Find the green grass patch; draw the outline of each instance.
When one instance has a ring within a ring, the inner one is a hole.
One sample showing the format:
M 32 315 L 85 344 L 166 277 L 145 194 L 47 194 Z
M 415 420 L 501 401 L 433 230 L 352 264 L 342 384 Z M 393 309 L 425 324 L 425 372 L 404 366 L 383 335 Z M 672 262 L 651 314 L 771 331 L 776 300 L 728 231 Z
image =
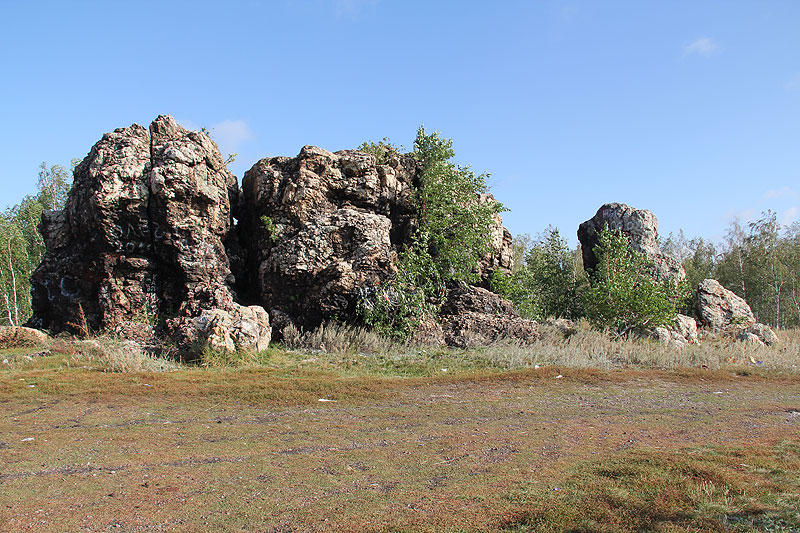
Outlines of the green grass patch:
M 564 480 L 544 489 L 533 486 L 511 493 L 507 497 L 528 507 L 504 525 L 507 531 L 578 531 L 591 532 L 660 531 L 799 531 L 800 524 L 800 441 L 783 441 L 771 446 L 742 448 L 713 446 L 666 452 L 650 449 L 637 449 L 614 454 L 597 461 L 586 462 L 573 467 Z

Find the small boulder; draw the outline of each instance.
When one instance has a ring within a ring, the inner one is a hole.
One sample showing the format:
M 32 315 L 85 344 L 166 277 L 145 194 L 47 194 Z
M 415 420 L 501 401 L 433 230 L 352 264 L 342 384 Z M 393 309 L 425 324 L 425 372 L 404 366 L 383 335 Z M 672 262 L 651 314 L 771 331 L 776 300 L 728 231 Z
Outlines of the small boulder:
M 445 342 L 449 346 L 463 348 L 490 344 L 500 339 L 512 339 L 530 344 L 539 338 L 536 322 L 522 318 L 513 310 L 513 304 L 498 295 L 480 287 L 459 285 L 451 288 L 447 302 L 443 305 L 440 320 Z
M 779 340 L 776 334 L 768 325 L 757 323 L 749 327 L 746 332 L 756 335 L 765 345 L 770 346 L 777 344 Z
M 0 346 L 7 347 L 18 346 L 41 345 L 47 343 L 48 337 L 44 332 L 32 328 L 13 326 L 0 326 Z
M 686 315 L 678 314 L 673 331 L 677 333 L 686 340 L 688 344 L 697 344 L 699 343 L 697 327 L 697 323 L 695 319 Z
M 193 320 L 193 324 L 197 332 L 196 336 L 198 340 L 203 341 L 211 348 L 216 350 L 233 351 L 239 348 L 249 348 L 258 351 L 267 350 L 271 337 L 271 331 L 268 313 L 260 306 L 243 306 L 234 303 L 230 310 L 217 309 L 203 310 L 198 317 Z
M 707 326 L 713 331 L 722 331 L 746 329 L 755 324 L 755 318 L 751 309 L 745 300 L 723 286 L 715 279 L 706 279 L 697 288 L 697 311 L 702 323 Z
M 737 340 L 746 344 L 750 346 L 763 346 L 765 345 L 759 337 L 755 334 L 748 331 L 742 331 L 736 338 Z

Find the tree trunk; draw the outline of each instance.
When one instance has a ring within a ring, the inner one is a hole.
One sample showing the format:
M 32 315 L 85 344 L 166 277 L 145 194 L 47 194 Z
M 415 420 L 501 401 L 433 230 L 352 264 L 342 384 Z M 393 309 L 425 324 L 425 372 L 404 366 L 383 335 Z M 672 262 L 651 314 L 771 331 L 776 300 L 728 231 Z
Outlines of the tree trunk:
M 11 250 L 11 239 L 9 235 L 8 246 L 7 245 L 8 254 L 8 264 L 11 275 L 13 296 L 14 320 L 11 325 L 18 325 L 19 323 L 18 303 L 15 271 L 12 259 Z

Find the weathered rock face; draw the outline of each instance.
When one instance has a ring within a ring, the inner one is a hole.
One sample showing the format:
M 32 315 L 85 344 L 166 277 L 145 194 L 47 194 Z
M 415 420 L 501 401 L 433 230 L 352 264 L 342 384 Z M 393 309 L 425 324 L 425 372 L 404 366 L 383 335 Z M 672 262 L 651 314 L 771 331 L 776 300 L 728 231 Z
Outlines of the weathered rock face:
M 727 331 L 732 329 L 743 330 L 755 324 L 755 318 L 749 306 L 745 300 L 723 286 L 717 281 L 713 279 L 707 279 L 699 284 L 697 291 L 697 312 L 702 324 L 708 327 L 713 331 Z
M 514 310 L 511 302 L 481 287 L 469 286 L 456 286 L 451 289 L 447 301 L 442 308 L 441 321 L 444 341 L 450 346 L 461 348 L 489 344 L 500 339 L 512 339 L 525 343 L 531 343 L 539 338 L 536 322 L 519 317 Z
M 638 251 L 653 261 L 654 277 L 659 280 L 675 279 L 680 280 L 685 279 L 685 271 L 679 262 L 671 256 L 660 251 L 658 244 L 658 223 L 655 215 L 651 211 L 636 209 L 624 204 L 610 203 L 602 206 L 592 218 L 580 224 L 578 231 L 578 238 L 581 244 L 582 255 L 584 266 L 589 272 L 597 267 L 597 259 L 594 253 L 594 249 L 598 242 L 599 232 L 607 225 L 610 229 L 621 231 L 627 238 L 632 249 Z
M 417 174 L 417 163 L 409 157 L 393 157 L 386 165 L 377 165 L 374 156 L 356 151 L 331 152 L 307 145 L 296 158 L 278 157 L 262 159 L 244 175 L 240 203 L 240 237 L 246 257 L 248 285 L 239 290 L 251 300 L 288 317 L 299 326 L 314 327 L 325 318 L 335 316 L 344 320 L 352 317 L 361 291 L 378 286 L 394 274 L 397 247 L 410 236 L 414 210 L 413 181 Z
M 215 144 L 204 133 L 187 131 L 169 116 L 159 116 L 148 129 L 135 125 L 106 134 L 76 169 L 73 188 L 63 211 L 45 213 L 41 226 L 48 252 L 33 277 L 33 326 L 54 331 L 110 330 L 143 344 L 165 337 L 183 346 L 206 344 L 225 351 L 242 345 L 263 349 L 271 338 L 271 321 L 280 329 L 292 323 L 309 329 L 330 318 L 346 321 L 354 317 L 358 301 L 392 278 L 396 270 L 397 253 L 415 230 L 415 186 L 421 166 L 412 157 L 388 153 L 379 165 L 375 156 L 357 151 L 331 152 L 307 145 L 296 158 L 276 157 L 261 160 L 246 173 L 240 192 L 236 178 L 228 171 Z M 498 215 L 491 238 L 494 250 L 480 264 L 480 275 L 511 267 L 511 237 Z M 495 321 L 483 329 L 503 330 Z M 491 195 L 481 195 L 481 201 L 492 201 Z
M 491 244 L 492 252 L 482 260 L 479 266 L 481 278 L 485 285 L 493 271 L 498 270 L 510 274 L 513 263 L 513 251 L 512 244 L 513 238 L 509 230 L 503 226 L 503 222 L 500 214 L 494 214 L 494 224 L 491 234 Z M 496 201 L 492 194 L 482 193 L 479 196 L 481 203 L 492 202 Z
M 64 211 L 45 213 L 41 226 L 47 249 L 44 260 L 32 277 L 34 314 L 30 324 L 57 332 L 86 326 L 94 330 L 107 329 L 146 335 L 147 328 L 135 325 L 166 314 L 187 321 L 207 309 L 236 313 L 238 308 L 228 284 L 232 280 L 226 251 L 223 242 L 229 236 L 232 225 L 230 202 L 239 193 L 236 179 L 225 167 L 216 145 L 205 134 L 182 129 L 170 116 L 160 116 L 151 125 L 149 131 L 137 125 L 116 130 L 103 136 L 75 171 L 74 183 Z
M 245 253 L 248 285 L 239 285 L 239 292 L 299 326 L 312 329 L 328 316 L 346 320 L 354 317 L 358 300 L 386 282 L 394 275 L 398 250 L 413 234 L 415 209 L 415 185 L 420 168 L 412 157 L 389 154 L 386 164 L 378 164 L 374 155 L 349 150 L 332 153 L 317 147 L 305 146 L 296 158 L 278 157 L 262 159 L 244 175 L 239 208 L 241 214 L 239 238 Z M 486 257 L 480 265 L 481 274 L 486 278 L 493 269 L 511 269 L 511 236 L 498 215 L 491 237 L 495 252 Z M 494 200 L 490 195 L 481 195 L 481 201 Z

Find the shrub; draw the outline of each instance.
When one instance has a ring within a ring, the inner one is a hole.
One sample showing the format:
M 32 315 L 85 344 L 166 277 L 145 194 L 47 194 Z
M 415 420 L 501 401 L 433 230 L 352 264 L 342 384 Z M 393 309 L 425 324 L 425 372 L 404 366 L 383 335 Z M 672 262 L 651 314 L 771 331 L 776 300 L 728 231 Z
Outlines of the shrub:
M 380 333 L 399 340 L 407 340 L 422 322 L 437 314 L 447 294 L 447 285 L 452 282 L 469 282 L 478 280 L 478 262 L 491 251 L 490 235 L 495 215 L 504 209 L 500 203 L 493 200 L 486 201 L 479 196 L 487 191 L 486 174 L 477 175 L 467 167 L 456 166 L 452 161 L 454 154 L 451 140 L 443 138 L 436 132 L 428 135 L 421 126 L 417 134 L 412 155 L 421 162 L 422 168 L 416 197 L 417 229 L 410 242 L 400 253 L 397 276 L 385 286 L 373 288 L 364 295 L 359 307 L 365 322 Z M 362 148 L 372 152 L 389 149 L 386 140 L 378 145 L 365 143 Z
M 652 277 L 652 262 L 644 255 L 630 248 L 626 238 L 620 231 L 613 231 L 605 227 L 600 233 L 597 245 L 594 250 L 598 263 L 596 269 L 590 273 L 591 286 L 584 294 L 583 302 L 587 318 L 594 327 L 609 330 L 621 336 L 633 330 L 672 325 L 677 317 L 677 310 L 689 295 L 688 285 L 670 280 L 659 282 Z

